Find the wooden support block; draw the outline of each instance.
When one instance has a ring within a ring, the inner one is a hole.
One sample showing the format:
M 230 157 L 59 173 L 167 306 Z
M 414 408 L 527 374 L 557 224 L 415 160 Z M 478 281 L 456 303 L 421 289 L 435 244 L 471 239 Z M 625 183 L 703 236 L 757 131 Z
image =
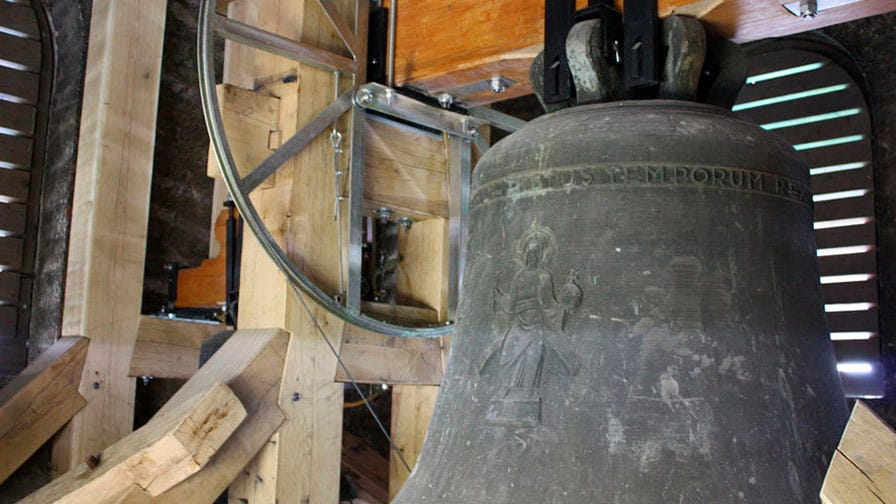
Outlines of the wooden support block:
M 448 217 L 447 151 L 441 136 L 412 127 L 372 116 L 366 123 L 365 136 L 365 181 L 364 194 L 365 203 L 369 208 L 387 207 L 418 220 L 433 217 Z
M 195 322 L 147 316 L 141 316 L 137 340 L 135 344 L 130 366 L 129 377 L 149 376 L 159 378 L 190 379 L 199 367 L 200 347 L 205 340 L 226 329 L 226 325 L 206 322 Z
M 94 0 L 92 9 L 72 212 L 71 235 L 63 316 L 62 335 L 84 335 L 91 340 L 79 388 L 88 403 L 71 421 L 53 445 L 53 463 L 55 472 L 65 472 L 73 468 L 89 454 L 98 452 L 130 433 L 133 428 L 134 379 L 128 376 L 133 346 L 137 336 L 141 303 L 149 203 L 154 149 L 159 82 L 167 2 L 163 0 Z
M 132 485 L 137 484 L 144 493 L 154 496 L 159 495 L 198 471 L 206 464 L 246 417 L 246 410 L 232 390 L 224 383 L 215 383 L 203 391 L 187 398 L 177 395 L 146 425 L 96 455 L 95 462 L 84 463 L 43 487 L 19 503 L 23 504 L 80 503 L 89 504 L 113 498 L 117 501 L 124 497 L 126 501 L 134 498 Z
M 439 387 L 427 386 L 393 386 L 391 434 L 394 443 L 409 466 L 413 469 L 419 457 L 430 423 L 438 394 Z M 389 488 L 390 500 L 395 497 L 410 475 L 400 460 L 393 452 L 390 457 L 390 467 Z
M 245 176 L 273 152 L 269 143 L 271 132 L 278 131 L 280 100 L 276 97 L 263 94 L 228 84 L 217 85 L 217 91 L 224 128 L 234 161 L 241 176 Z M 223 178 L 213 151 L 210 146 L 207 168 L 207 176 L 214 178 Z M 268 187 L 272 184 L 269 178 L 261 187 Z
M 249 415 L 220 449 L 205 468 L 151 501 L 155 504 L 211 503 L 224 491 L 271 438 L 286 418 L 278 404 L 281 386 L 281 379 L 289 343 L 289 333 L 278 329 L 238 330 L 211 358 L 175 395 L 164 407 L 162 411 L 175 401 L 215 382 L 226 382 L 243 404 Z
M 843 435 L 828 470 L 821 492 L 821 499 L 824 504 L 896 504 L 896 432 L 880 419 L 861 401 L 857 401 Z
M 365 330 L 346 323 L 343 330 L 342 342 L 340 356 L 353 378 L 360 383 L 383 383 L 393 385 L 403 384 L 412 385 L 440 385 L 443 377 L 442 346 L 441 339 L 424 339 L 391 337 Z M 336 370 L 336 382 L 350 382 L 348 375 L 340 365 Z
M 55 344 L 45 351 L 0 392 L 0 463 L 0 484 L 53 435 L 76 413 L 87 403 L 77 390 L 88 347 L 88 339 L 79 337 L 60 338 Z

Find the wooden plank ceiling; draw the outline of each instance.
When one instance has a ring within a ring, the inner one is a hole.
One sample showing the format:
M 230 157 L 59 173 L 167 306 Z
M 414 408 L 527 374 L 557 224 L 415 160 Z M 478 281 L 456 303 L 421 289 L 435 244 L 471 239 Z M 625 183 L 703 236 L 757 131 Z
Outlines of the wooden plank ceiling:
M 542 48 L 544 24 L 544 0 L 498 0 L 487 2 L 476 0 L 437 0 L 422 2 L 404 0 L 397 3 L 395 79 L 397 85 L 411 86 L 432 94 L 448 92 L 467 105 L 484 104 L 532 93 L 528 80 L 528 70 L 531 60 Z M 658 0 L 660 16 L 678 13 L 700 17 L 711 36 L 730 38 L 739 43 L 766 38 L 783 36 L 896 10 L 896 3 L 892 0 L 865 0 L 822 11 L 815 19 L 801 19 L 783 7 L 789 0 Z M 472 93 L 457 90 L 483 83 L 499 75 L 513 82 L 502 94 L 493 93 L 488 87 Z M 575 0 L 579 8 L 586 6 L 587 0 Z

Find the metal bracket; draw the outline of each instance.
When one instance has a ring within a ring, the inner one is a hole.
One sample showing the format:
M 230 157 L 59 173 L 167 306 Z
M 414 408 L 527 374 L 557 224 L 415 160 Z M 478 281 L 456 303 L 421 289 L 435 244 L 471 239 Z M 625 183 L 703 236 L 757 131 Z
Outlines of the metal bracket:
M 396 90 L 377 83 L 369 83 L 360 87 L 354 96 L 354 102 L 356 106 L 415 123 L 427 127 L 472 140 L 479 136 L 480 126 L 487 125 L 488 121 L 448 110 L 437 108 L 398 93 Z

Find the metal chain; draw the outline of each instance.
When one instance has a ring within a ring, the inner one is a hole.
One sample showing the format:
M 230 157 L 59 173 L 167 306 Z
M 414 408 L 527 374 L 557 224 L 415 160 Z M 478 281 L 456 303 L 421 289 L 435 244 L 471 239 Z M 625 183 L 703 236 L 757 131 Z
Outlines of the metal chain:
M 292 289 L 296 296 L 299 300 L 304 310 L 313 323 L 316 330 L 323 339 L 336 359 L 338 364 L 348 378 L 352 386 L 361 398 L 364 404 L 387 441 L 391 448 L 407 471 L 410 473 L 412 470 L 400 450 L 394 443 L 389 433 L 365 396 L 343 360 L 329 338 L 323 330 L 317 318 L 311 310 L 299 289 L 294 285 L 291 284 Z

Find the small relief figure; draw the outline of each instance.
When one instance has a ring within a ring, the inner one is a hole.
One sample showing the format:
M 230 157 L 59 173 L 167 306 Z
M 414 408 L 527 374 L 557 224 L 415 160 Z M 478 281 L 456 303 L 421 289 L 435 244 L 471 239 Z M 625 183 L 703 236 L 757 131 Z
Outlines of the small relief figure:
M 556 240 L 551 229 L 534 224 L 517 243 L 516 260 L 520 265 L 506 294 L 497 286 L 495 290 L 494 308 L 496 315 L 495 329 L 498 336 L 485 350 L 480 373 L 495 362 L 504 384 L 502 390 L 491 402 L 488 417 L 493 424 L 531 426 L 539 424 L 541 399 L 539 392 L 545 359 L 548 354 L 553 354 L 570 377 L 579 372 L 580 362 L 575 350 L 562 335 L 567 314 L 581 303 L 582 291 L 576 283 L 577 277 L 575 270 L 571 270 L 559 292 L 555 295 L 553 274 L 547 267 L 555 252 Z

